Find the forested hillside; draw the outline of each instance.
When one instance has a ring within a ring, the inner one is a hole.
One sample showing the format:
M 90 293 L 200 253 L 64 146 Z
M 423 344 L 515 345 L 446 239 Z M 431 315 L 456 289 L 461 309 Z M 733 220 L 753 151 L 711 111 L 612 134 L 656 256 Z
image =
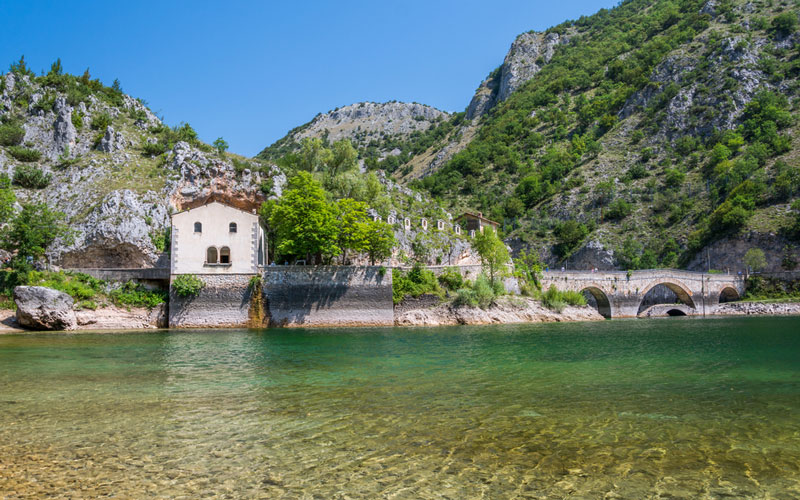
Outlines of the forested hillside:
M 617 265 L 624 268 L 687 265 L 699 250 L 719 239 L 749 231 L 791 234 L 795 216 L 788 208 L 800 188 L 797 160 L 798 18 L 796 2 L 708 2 L 689 0 L 655 2 L 631 0 L 614 9 L 554 27 L 550 31 L 568 38 L 534 77 L 481 119 L 475 139 L 436 173 L 416 182 L 435 196 L 461 206 L 474 206 L 507 223 L 507 235 L 536 247 L 551 246 L 557 256 L 564 259 L 592 238 L 614 253 Z
M 504 223 L 504 235 L 513 248 L 529 247 L 551 264 L 628 268 L 671 266 L 737 268 L 746 249 L 760 245 L 768 253 L 769 268 L 792 268 L 797 257 L 798 210 L 790 207 L 800 191 L 798 161 L 798 75 L 799 67 L 798 1 L 790 0 L 628 0 L 617 7 L 550 28 L 547 32 L 520 34 L 502 65 L 483 81 L 468 109 L 405 137 L 389 137 L 359 145 L 359 153 L 367 168 L 384 170 L 408 185 L 426 191 L 454 211 L 468 208 L 481 211 Z

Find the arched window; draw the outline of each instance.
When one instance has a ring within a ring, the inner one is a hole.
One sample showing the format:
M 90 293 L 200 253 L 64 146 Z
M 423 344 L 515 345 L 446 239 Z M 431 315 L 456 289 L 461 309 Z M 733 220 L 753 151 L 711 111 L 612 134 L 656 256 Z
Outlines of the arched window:
M 209 247 L 207 250 L 207 258 L 206 262 L 209 264 L 216 264 L 218 261 L 218 253 L 216 248 L 214 247 Z
M 235 222 L 231 222 L 229 225 L 229 232 L 232 233 L 236 233 L 237 231 L 237 225 Z
M 220 250 L 220 263 L 223 264 L 229 264 L 231 263 L 230 256 L 230 251 L 229 247 L 222 247 Z
M 194 225 L 194 232 L 197 233 L 201 233 L 202 231 L 202 223 L 200 222 L 195 222 Z

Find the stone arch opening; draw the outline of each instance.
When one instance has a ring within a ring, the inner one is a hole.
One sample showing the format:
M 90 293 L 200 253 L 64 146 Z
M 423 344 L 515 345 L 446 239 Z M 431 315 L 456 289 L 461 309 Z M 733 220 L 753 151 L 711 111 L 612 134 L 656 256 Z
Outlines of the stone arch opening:
M 687 316 L 685 312 L 679 309 L 670 309 L 667 311 L 667 315 L 671 317 L 686 316 Z
M 587 304 L 596 309 L 603 316 L 608 319 L 612 318 L 610 302 L 607 295 L 599 288 L 595 286 L 589 286 L 581 290 L 581 292 L 587 300 Z
M 696 307 L 691 297 L 691 291 L 676 283 L 664 281 L 655 284 L 644 290 L 637 313 L 637 315 L 641 313 L 645 310 L 655 305 L 662 304 L 683 304 L 695 310 Z
M 731 287 L 725 287 L 720 293 L 719 299 L 719 303 L 723 303 L 736 301 L 740 300 L 740 296 L 737 290 Z

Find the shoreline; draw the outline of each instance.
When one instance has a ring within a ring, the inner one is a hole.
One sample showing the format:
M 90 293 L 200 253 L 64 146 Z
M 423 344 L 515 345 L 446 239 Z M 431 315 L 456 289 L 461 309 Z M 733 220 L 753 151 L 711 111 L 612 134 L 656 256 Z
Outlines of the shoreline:
M 358 327 L 398 327 L 403 328 L 472 325 L 530 324 L 540 323 L 602 321 L 607 320 L 590 306 L 567 306 L 560 312 L 550 310 L 534 299 L 517 296 L 505 296 L 487 309 L 464 306 L 456 307 L 447 302 L 425 307 L 408 309 L 396 312 L 393 325 L 371 325 L 359 324 Z M 73 332 L 137 332 L 168 329 L 163 323 L 163 308 L 135 308 L 125 309 L 112 306 L 93 310 L 76 311 L 78 326 Z M 686 317 L 789 316 L 800 315 L 800 302 L 755 302 L 743 301 L 724 303 L 716 307 L 713 313 L 692 315 Z M 2 309 L 0 313 L 0 335 L 8 334 L 54 332 L 55 331 L 25 329 L 17 323 L 14 310 Z M 313 325 L 293 324 L 288 326 L 262 327 L 269 328 L 341 328 L 356 327 L 345 325 Z M 247 328 L 247 326 L 209 326 L 201 329 L 220 329 Z M 179 330 L 191 330 L 199 328 L 175 328 Z M 616 319 L 641 319 L 637 318 L 611 318 Z

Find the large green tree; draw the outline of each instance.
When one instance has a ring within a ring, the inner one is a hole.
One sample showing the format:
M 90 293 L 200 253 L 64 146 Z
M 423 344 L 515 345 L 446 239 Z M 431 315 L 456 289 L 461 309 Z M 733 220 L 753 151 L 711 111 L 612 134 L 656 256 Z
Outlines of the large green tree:
M 312 255 L 319 264 L 324 259 L 338 254 L 340 250 L 336 243 L 338 232 L 338 228 L 335 207 L 327 202 L 324 190 L 313 178 L 309 172 L 299 171 L 288 181 L 287 188 L 282 197 L 271 210 L 270 225 L 274 229 L 278 241 L 277 250 L 280 254 L 303 257 L 310 262 Z
M 341 259 L 343 266 L 347 261 L 347 254 L 348 250 L 359 252 L 364 250 L 366 246 L 366 242 L 367 204 L 348 198 L 337 201 L 339 229 L 338 239 L 337 243 L 342 253 Z
M 367 252 L 371 265 L 375 265 L 377 261 L 381 261 L 391 256 L 395 241 L 394 232 L 389 224 L 379 221 L 370 220 L 365 223 L 365 231 L 366 243 L 364 249 Z
M 474 236 L 473 246 L 480 256 L 482 265 L 484 268 L 488 267 L 490 279 L 494 285 L 496 278 L 505 274 L 505 265 L 510 259 L 508 250 L 505 244 L 498 236 L 496 232 L 490 228 L 486 228 Z

